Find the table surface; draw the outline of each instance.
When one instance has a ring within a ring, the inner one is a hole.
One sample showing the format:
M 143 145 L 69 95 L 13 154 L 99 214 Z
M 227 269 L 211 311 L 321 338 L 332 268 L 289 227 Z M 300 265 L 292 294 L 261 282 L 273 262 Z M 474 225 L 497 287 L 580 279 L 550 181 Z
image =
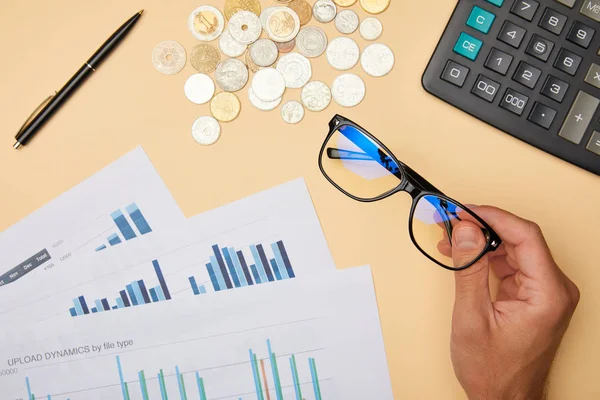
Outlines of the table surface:
M 196 117 L 209 114 L 208 106 L 192 105 L 183 95 L 183 83 L 194 70 L 190 65 L 174 77 L 157 73 L 151 62 L 152 49 L 162 40 L 178 40 L 189 51 L 198 43 L 187 30 L 188 13 L 202 3 L 185 0 L 176 1 L 142 0 L 92 2 L 71 0 L 4 2 L 0 16 L 2 57 L 0 139 L 0 231 L 5 229 L 141 143 L 186 215 L 191 216 L 303 175 L 306 180 L 338 268 L 370 263 L 373 270 L 394 393 L 397 398 L 420 399 L 465 399 L 454 376 L 448 352 L 453 295 L 453 275 L 425 259 L 410 243 L 407 226 L 410 197 L 402 194 L 374 204 L 363 204 L 350 200 L 327 183 L 318 170 L 317 155 L 331 117 L 338 112 L 356 121 L 378 136 L 401 159 L 443 191 L 465 203 L 497 205 L 541 224 L 557 262 L 579 286 L 583 296 L 553 368 L 549 399 L 588 399 L 600 397 L 600 340 L 600 278 L 597 248 L 600 243 L 600 178 L 523 143 L 463 113 L 425 93 L 421 86 L 421 75 L 455 5 L 455 0 L 436 1 L 426 6 L 422 1 L 395 1 L 380 17 L 385 29 L 380 41 L 392 47 L 397 63 L 391 74 L 382 78 L 366 77 L 358 65 L 352 70 L 366 79 L 367 97 L 357 108 L 345 109 L 334 104 L 321 113 L 308 112 L 303 122 L 295 126 L 284 124 L 278 110 L 266 114 L 251 107 L 245 89 L 239 92 L 243 110 L 236 121 L 222 125 L 222 138 L 212 147 L 200 147 L 191 138 L 190 127 Z M 37 103 L 62 85 L 102 41 L 122 22 L 143 7 L 146 11 L 133 32 L 33 141 L 19 152 L 12 149 L 13 135 Z M 313 78 L 330 83 L 337 74 L 323 56 L 313 61 Z M 299 90 L 288 90 L 283 100 L 299 99 Z M 323 26 L 331 39 L 338 35 L 332 23 Z M 367 15 L 357 3 L 352 7 L 362 19 Z M 363 49 L 366 43 L 356 32 L 352 36 Z M 211 0 L 211 4 L 223 9 L 224 0 Z M 263 8 L 276 3 L 263 0 Z

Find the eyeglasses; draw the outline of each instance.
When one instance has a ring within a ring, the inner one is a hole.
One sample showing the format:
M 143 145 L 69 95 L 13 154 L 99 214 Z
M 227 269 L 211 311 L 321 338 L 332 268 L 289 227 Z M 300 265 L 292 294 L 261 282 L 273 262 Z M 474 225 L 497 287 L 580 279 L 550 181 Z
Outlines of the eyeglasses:
M 448 197 L 409 167 L 401 162 L 376 138 L 358 125 L 342 116 L 336 115 L 329 123 L 329 132 L 320 151 L 319 158 L 319 168 L 330 183 L 346 195 L 355 200 L 363 202 L 372 202 L 381 200 L 401 191 L 409 193 L 413 199 L 409 221 L 409 234 L 414 245 L 430 260 L 447 269 L 456 271 L 468 268 L 490 251 L 494 251 L 501 245 L 501 240 L 489 225 L 475 213 L 460 203 Z M 481 252 L 470 260 L 466 260 L 455 266 L 452 257 L 452 233 L 455 226 L 461 221 L 467 220 L 476 225 L 483 231 L 486 243 Z

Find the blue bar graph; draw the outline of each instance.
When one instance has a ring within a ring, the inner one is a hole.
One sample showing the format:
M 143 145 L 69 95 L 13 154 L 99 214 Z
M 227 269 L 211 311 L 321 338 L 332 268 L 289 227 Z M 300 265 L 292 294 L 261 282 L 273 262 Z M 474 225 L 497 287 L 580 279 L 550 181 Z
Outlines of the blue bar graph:
M 211 263 L 207 263 L 206 266 L 211 282 L 215 291 L 219 291 L 221 290 L 220 285 L 218 281 L 213 267 Z
M 122 243 L 122 239 L 128 241 L 137 237 L 138 235 L 122 210 L 121 208 L 109 214 L 110 216 L 116 226 L 118 233 L 113 233 L 105 239 L 108 243 L 99 245 L 94 250 L 98 252 L 106 249 L 108 245 L 113 246 Z M 152 232 L 152 229 L 136 203 L 132 203 L 124 208 L 136 228 L 140 236 Z
M 142 236 L 153 231 L 147 221 L 135 203 L 133 203 L 125 207 L 125 208 L 130 217 Z
M 199 285 L 196 280 L 195 277 L 192 276 L 188 278 L 188 279 L 194 295 L 199 295 L 208 293 L 206 291 L 205 285 Z
M 152 301 L 153 302 L 157 302 L 159 301 L 157 293 L 154 287 L 150 289 L 150 294 Z
M 115 233 L 107 237 L 107 240 L 111 247 L 121 243 L 122 242 L 118 235 Z
M 119 230 L 125 239 L 127 241 L 137 237 L 131 226 L 126 218 L 123 214 L 121 210 L 117 210 L 111 213 L 111 217 Z
M 240 281 L 236 270 L 229 252 L 228 248 L 223 248 L 222 250 L 229 272 L 231 276 L 231 280 L 232 280 L 235 287 L 241 287 Z
M 106 245 L 102 244 L 104 245 L 101 245 L 94 250 L 97 252 L 101 251 L 105 249 L 106 249 Z

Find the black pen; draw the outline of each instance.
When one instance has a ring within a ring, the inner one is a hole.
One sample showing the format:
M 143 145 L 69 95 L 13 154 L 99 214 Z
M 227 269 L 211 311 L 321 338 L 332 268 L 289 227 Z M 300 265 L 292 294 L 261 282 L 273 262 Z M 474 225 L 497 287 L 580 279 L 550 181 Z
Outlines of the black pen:
M 96 69 L 99 65 L 124 38 L 133 27 L 143 13 L 142 9 L 127 21 L 104 43 L 60 90 L 46 99 L 31 115 L 23 125 L 15 137 L 16 141 L 14 148 L 17 149 L 26 144 L 33 136 L 51 117 L 61 106 L 81 85 Z

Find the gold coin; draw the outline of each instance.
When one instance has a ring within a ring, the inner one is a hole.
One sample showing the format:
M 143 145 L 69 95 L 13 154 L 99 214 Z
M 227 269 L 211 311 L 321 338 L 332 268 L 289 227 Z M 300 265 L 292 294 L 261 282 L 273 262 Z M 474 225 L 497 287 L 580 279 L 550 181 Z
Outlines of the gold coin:
M 300 25 L 305 25 L 311 20 L 312 16 L 312 7 L 309 3 L 304 0 L 294 0 L 288 4 L 288 7 L 295 11 L 298 16 L 300 21 Z M 353 0 L 354 2 L 357 0 Z
M 261 5 L 259 0 L 226 0 L 225 5 L 225 16 L 228 20 L 236 13 L 240 11 L 249 11 L 259 16 L 261 12 Z
M 218 25 L 218 17 L 213 12 L 209 11 L 202 11 L 196 15 L 194 19 L 194 28 L 197 32 L 202 34 L 207 35 L 213 32 L 217 29 Z
M 360 0 L 360 4 L 363 9 L 367 12 L 373 14 L 379 14 L 385 11 L 389 7 L 391 0 Z
M 342 7 L 349 7 L 355 4 L 357 0 L 333 0 L 336 4 Z
M 259 69 L 260 71 L 260 67 L 253 62 L 251 58 L 249 50 L 247 50 L 245 54 L 244 59 L 246 65 L 251 72 L 256 73 Z
M 295 22 L 293 17 L 287 12 L 279 11 L 274 12 L 269 19 L 269 27 L 275 36 L 280 37 L 285 37 L 290 35 L 294 31 L 295 27 Z
M 287 53 L 293 50 L 295 46 L 296 42 L 295 38 L 290 41 L 281 43 L 277 42 L 275 42 L 275 43 L 280 53 Z
M 200 44 L 192 49 L 190 56 L 190 61 L 192 66 L 198 71 L 205 74 L 213 72 L 216 68 L 221 59 L 220 53 L 215 47 L 209 44 Z
M 241 109 L 241 105 L 240 101 L 236 95 L 232 93 L 228 92 L 221 92 L 215 96 L 212 100 L 210 104 L 210 109 L 213 116 L 218 120 L 222 122 L 230 122 L 237 118 L 239 114 Z

